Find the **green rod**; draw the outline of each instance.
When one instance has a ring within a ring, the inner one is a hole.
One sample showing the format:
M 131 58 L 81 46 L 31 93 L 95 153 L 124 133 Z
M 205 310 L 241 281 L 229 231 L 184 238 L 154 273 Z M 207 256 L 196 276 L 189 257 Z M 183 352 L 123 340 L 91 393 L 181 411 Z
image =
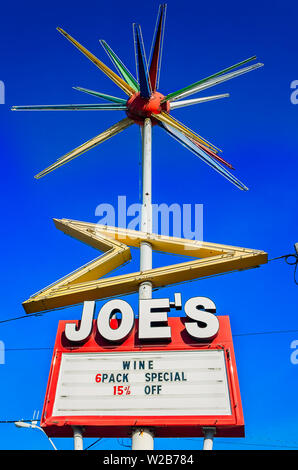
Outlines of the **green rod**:
M 251 61 L 256 59 L 256 56 L 253 56 L 249 58 L 229 67 L 222 70 L 216 73 L 198 81 L 186 87 L 171 93 L 166 96 L 163 100 L 163 102 L 170 100 L 172 100 L 177 96 L 196 87 L 201 84 L 202 84 L 211 79 L 221 75 L 234 69 Z

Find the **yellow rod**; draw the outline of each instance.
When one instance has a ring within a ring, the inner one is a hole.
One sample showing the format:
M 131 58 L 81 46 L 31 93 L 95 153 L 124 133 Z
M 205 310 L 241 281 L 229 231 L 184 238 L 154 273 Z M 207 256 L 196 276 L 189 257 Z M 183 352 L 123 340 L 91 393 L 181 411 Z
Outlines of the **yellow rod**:
M 77 41 L 70 35 L 61 28 L 58 27 L 57 30 L 64 36 L 76 47 L 104 73 L 118 86 L 129 96 L 133 95 L 136 91 L 131 87 L 120 77 L 114 72 L 95 56 Z

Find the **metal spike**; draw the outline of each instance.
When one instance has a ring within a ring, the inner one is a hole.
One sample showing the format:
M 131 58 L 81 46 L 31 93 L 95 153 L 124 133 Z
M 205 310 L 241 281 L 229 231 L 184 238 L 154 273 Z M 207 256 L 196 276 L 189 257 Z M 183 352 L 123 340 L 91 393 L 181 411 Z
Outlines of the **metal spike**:
M 56 29 L 64 36 L 76 47 L 90 60 L 104 73 L 117 85 L 128 95 L 130 96 L 134 94 L 134 90 L 120 77 L 95 56 L 71 36 L 62 29 L 58 28 Z
M 236 178 L 229 172 L 206 153 L 201 149 L 194 144 L 190 139 L 181 132 L 178 131 L 171 126 L 170 126 L 165 123 L 160 123 L 160 126 L 172 137 L 189 150 L 210 166 L 216 171 L 226 178 L 229 181 L 240 189 L 245 191 L 249 189 L 240 181 Z
M 92 95 L 97 96 L 95 97 L 101 98 L 105 100 L 121 104 L 126 104 L 127 100 L 99 92 L 98 92 L 88 89 L 80 87 L 73 87 L 73 89 Z
M 156 26 L 153 39 L 150 56 L 150 63 L 149 74 L 151 86 L 153 91 L 154 91 L 158 88 L 159 82 L 162 54 L 165 25 L 166 10 L 167 6 L 166 4 L 160 5 L 156 23 Z
M 259 63 L 253 65 L 228 74 L 223 75 L 219 77 L 205 81 L 199 85 L 194 87 L 191 89 L 187 91 L 185 91 L 176 96 L 173 100 L 181 99 L 209 88 L 216 85 L 237 77 L 244 74 L 254 70 L 263 66 L 265 64 Z
M 100 43 L 111 60 L 124 80 L 136 91 L 138 91 L 140 87 L 139 86 L 138 82 L 136 80 L 113 50 L 111 48 L 104 40 L 99 40 Z
M 90 149 L 105 141 L 110 138 L 122 131 L 134 123 L 134 121 L 128 118 L 126 118 L 111 126 L 110 128 L 76 148 L 57 160 L 57 161 L 35 176 L 36 180 L 42 177 L 73 159 Z
M 192 84 L 177 91 L 173 92 L 169 94 L 165 97 L 164 101 L 172 100 L 176 100 L 181 97 L 181 95 L 185 96 L 189 96 L 183 93 L 190 91 L 202 84 L 217 77 L 222 75 L 227 72 L 231 72 L 230 71 L 255 59 L 256 59 L 256 56 L 254 56 L 249 58 L 234 65 L 224 69 L 216 73 L 198 81 Z
M 221 95 L 216 95 L 187 100 L 170 102 L 170 108 L 171 110 L 179 108 L 197 104 L 227 97 L 231 96 L 228 94 L 219 94 Z
M 150 98 L 151 94 L 151 86 L 149 80 L 148 70 L 144 46 L 140 25 L 134 24 L 133 27 L 135 48 L 136 58 L 137 62 L 138 76 L 140 88 L 140 92 L 141 96 L 146 98 Z
M 10 109 L 16 111 L 48 111 L 83 110 L 126 110 L 126 105 L 122 104 L 109 104 L 103 103 L 105 104 L 82 104 L 74 105 L 76 104 L 62 105 L 44 105 L 22 106 L 15 106 Z
M 177 130 L 183 133 L 187 136 L 196 140 L 201 143 L 205 145 L 215 152 L 220 151 L 220 149 L 219 149 L 188 128 L 177 120 L 165 112 L 161 112 L 160 114 L 153 114 L 152 116 L 158 120 L 169 125 L 173 127 Z

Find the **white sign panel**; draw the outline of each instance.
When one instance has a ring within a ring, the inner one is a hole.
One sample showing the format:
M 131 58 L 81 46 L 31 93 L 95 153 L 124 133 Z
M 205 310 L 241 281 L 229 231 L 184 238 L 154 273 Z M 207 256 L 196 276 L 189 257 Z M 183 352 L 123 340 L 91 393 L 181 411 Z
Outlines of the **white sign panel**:
M 63 353 L 61 363 L 53 411 L 53 416 L 180 416 L 190 416 L 231 415 L 231 409 L 225 362 L 224 351 L 220 350 L 198 350 L 194 351 L 166 351 L 103 353 Z

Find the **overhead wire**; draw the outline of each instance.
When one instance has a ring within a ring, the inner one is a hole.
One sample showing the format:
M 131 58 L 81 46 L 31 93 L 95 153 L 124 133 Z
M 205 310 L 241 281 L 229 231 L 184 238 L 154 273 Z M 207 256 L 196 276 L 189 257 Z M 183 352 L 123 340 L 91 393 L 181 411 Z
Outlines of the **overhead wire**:
M 100 438 L 98 439 L 94 442 L 85 448 L 84 450 L 87 450 L 94 446 L 102 440 L 104 438 Z
M 241 446 L 265 447 L 280 448 L 294 449 L 298 449 L 296 441 L 293 446 L 288 443 L 284 444 L 282 443 L 280 444 L 272 442 L 272 444 L 264 443 L 252 443 L 240 442 L 236 441 L 234 442 L 221 440 L 225 438 L 214 438 L 214 442 L 215 441 L 219 444 L 221 444 L 232 445 L 236 447 L 240 445 Z M 198 439 L 190 438 L 186 438 L 186 440 L 190 440 L 195 441 Z
M 49 312 L 53 311 L 51 310 L 44 310 L 46 311 L 30 314 L 29 314 L 17 317 L 7 318 L 9 319 L 0 320 L 0 324 L 21 319 L 29 318 L 35 316 L 42 316 Z M 230 272 L 221 273 L 203 277 L 199 279 L 199 280 L 206 279 L 223 275 L 233 273 L 236 271 L 228 271 Z M 178 285 L 190 282 L 194 282 L 198 280 L 198 279 L 193 279 L 195 280 L 186 281 L 182 281 L 177 283 L 171 284 L 174 285 Z M 115 297 L 116 296 L 109 296 L 109 297 L 98 299 L 101 301 Z M 62 307 L 54 309 L 56 310 L 56 311 L 64 309 L 68 307 Z M 162 286 L 158 288 L 154 288 L 153 290 L 156 291 L 166 286 Z M 135 293 L 128 293 L 124 295 L 132 295 Z M 258 268 L 256 267 L 254 268 L 250 268 L 248 269 L 253 269 Z
M 242 442 L 238 442 L 238 440 L 233 442 L 225 440 L 222 438 L 217 438 L 216 441 L 218 444 L 222 444 L 238 446 L 244 446 L 267 447 L 297 449 L 298 449 L 297 442 L 294 442 L 292 446 L 289 442 L 285 443 L 278 441 L 271 441 L 271 443 L 260 443 Z M 19 421 L 19 419 L 13 419 L 15 420 L 9 419 L 11 420 L 0 420 L 0 424 L 13 424 Z M 87 450 L 99 443 L 104 438 L 99 438 L 84 449 Z M 117 439 L 118 444 L 122 447 L 131 447 L 124 444 L 123 440 Z M 197 441 L 201 438 L 185 438 L 185 440 L 193 441 Z M 32 422 L 32 419 L 23 419 L 20 421 L 27 422 Z
M 289 330 L 279 330 L 254 332 L 240 333 L 232 334 L 232 337 L 254 336 L 259 335 L 276 334 L 297 333 L 298 329 L 291 329 Z M 22 348 L 5 348 L 5 351 L 38 351 L 47 350 L 52 351 L 55 349 L 52 347 L 26 347 Z
M 4 323 L 21 319 L 28 318 L 32 317 L 41 316 L 45 313 L 48 313 L 46 312 L 38 312 L 40 313 L 28 314 L 22 316 L 9 318 L 8 319 L 0 320 L 0 323 Z
M 295 265 L 294 272 L 294 281 L 297 286 L 298 284 L 296 277 L 298 261 L 298 254 L 288 254 L 277 257 L 269 259 L 268 262 L 274 261 L 276 260 L 285 259 L 285 262 L 289 265 Z M 45 310 L 47 311 L 23 315 L 22 316 L 14 317 L 2 320 L 0 320 L 0 324 L 27 318 L 34 317 L 40 317 L 52 310 Z M 234 270 L 232 271 L 226 271 L 228 272 L 214 274 L 196 279 L 174 283 L 173 282 L 172 286 L 181 285 L 186 283 L 195 282 L 199 280 L 203 280 L 207 279 L 221 276 L 238 272 Z M 156 291 L 166 286 L 160 286 L 162 287 L 155 288 L 152 290 Z M 295 258 L 295 261 L 291 262 L 288 260 L 292 257 Z M 255 266 L 247 269 L 254 269 L 259 268 L 259 266 Z M 67 307 L 56 308 L 55 310 L 62 310 Z M 288 331 L 279 331 L 275 332 L 267 332 L 272 333 L 287 332 Z M 262 334 L 258 332 L 256 333 L 247 333 L 250 334 Z M 131 295 L 134 293 L 128 293 L 127 295 Z M 101 301 L 107 298 L 102 298 Z M 110 296 L 109 299 L 114 297 Z M 297 331 L 295 330 L 288 330 L 291 331 Z M 127 262 L 125 265 L 129 263 Z M 120 268 L 115 269 L 121 269 Z
M 290 254 L 284 255 L 277 257 L 273 258 L 267 261 L 273 261 L 277 260 L 284 259 L 287 264 L 291 266 L 295 266 L 294 269 L 294 282 L 297 286 L 298 284 L 298 282 L 296 278 L 297 269 L 298 261 L 298 252 L 296 247 L 297 245 L 296 243 L 295 246 L 296 254 Z M 294 258 L 294 261 L 288 261 L 292 258 Z
M 17 422 L 21 420 L 18 418 L 19 419 L 11 420 L 0 420 L 0 424 L 15 424 L 13 423 Z M 20 421 L 24 422 L 32 422 L 32 418 L 30 419 L 23 419 Z M 38 420 L 34 420 L 34 422 L 36 421 L 40 421 Z

